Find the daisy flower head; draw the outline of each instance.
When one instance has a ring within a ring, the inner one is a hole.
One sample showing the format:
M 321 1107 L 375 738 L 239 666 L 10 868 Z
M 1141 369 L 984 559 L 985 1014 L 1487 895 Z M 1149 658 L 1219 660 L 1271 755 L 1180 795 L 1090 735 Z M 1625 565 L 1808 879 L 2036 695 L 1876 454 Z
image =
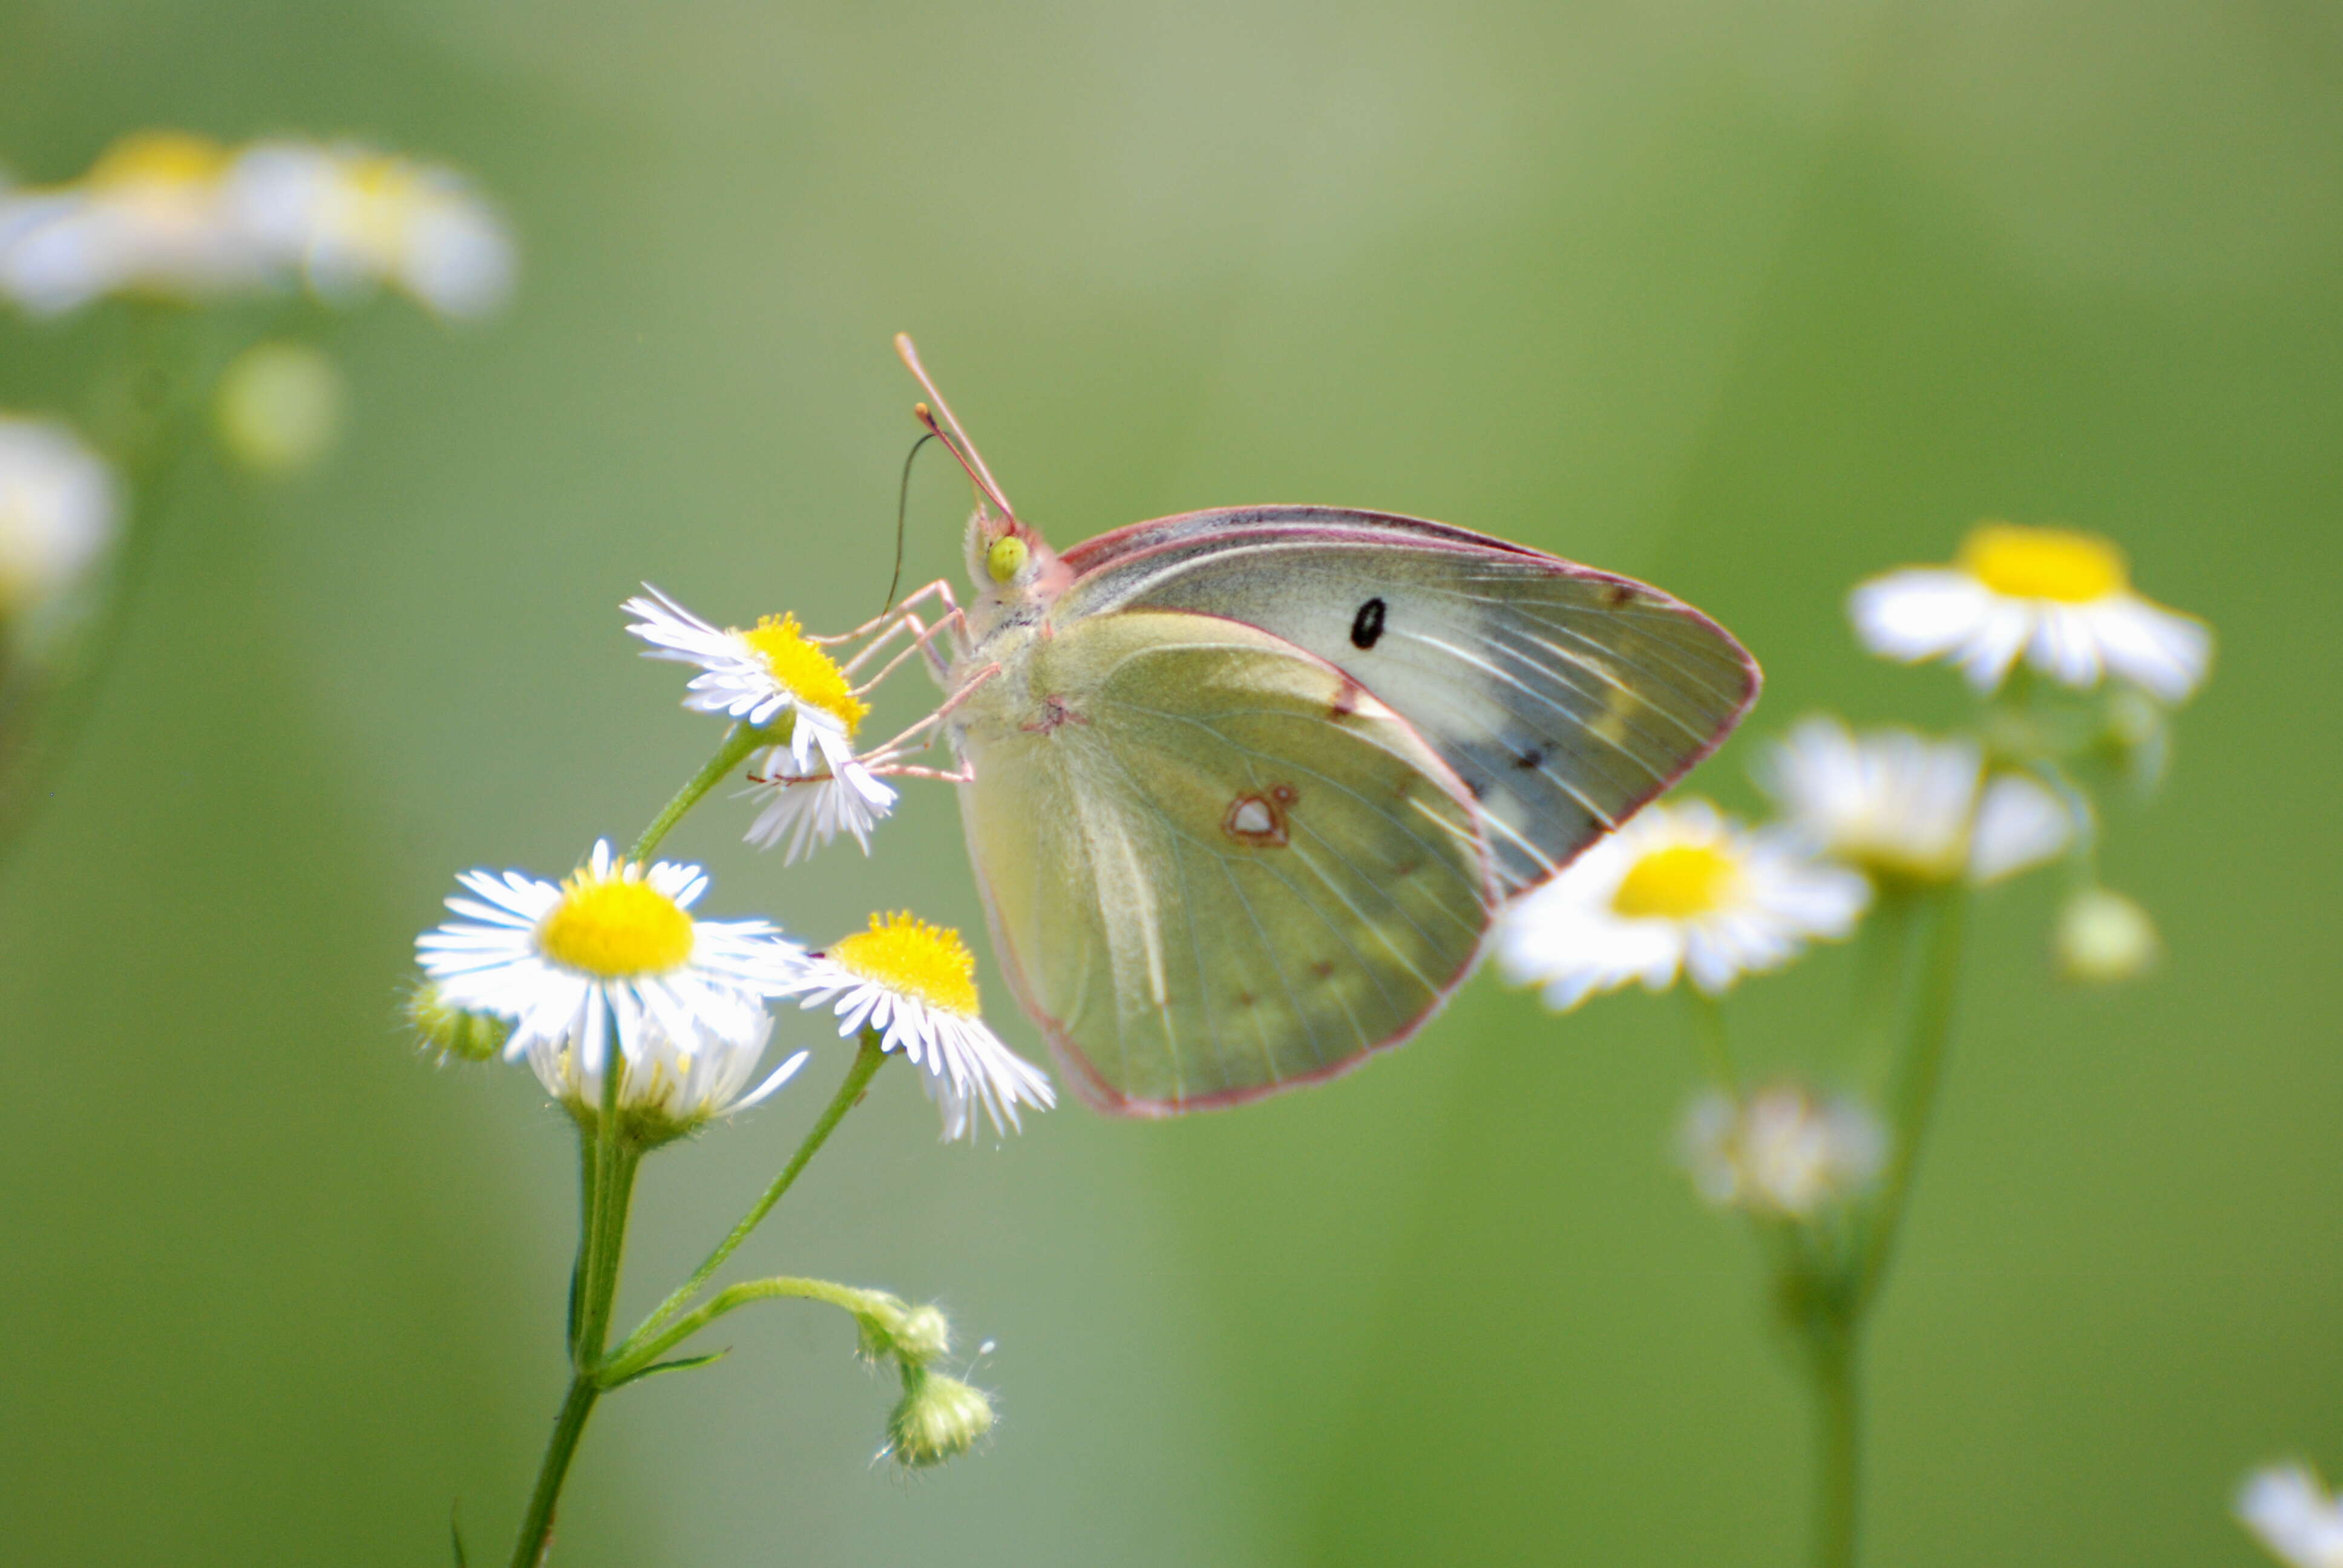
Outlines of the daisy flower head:
M 764 801 L 746 835 L 748 842 L 764 849 L 786 842 L 784 864 L 794 864 L 843 832 L 850 834 L 868 855 L 870 831 L 890 812 L 898 792 L 877 778 L 864 763 L 851 757 L 830 763 L 830 772 L 809 778 L 791 777 L 785 770 L 789 759 L 787 748 L 776 747 L 765 755 L 765 768 L 743 795 Z
M 1862 1191 L 1883 1167 L 1888 1139 L 1875 1116 L 1853 1100 L 1822 1101 L 1802 1084 L 1782 1083 L 1761 1089 L 1739 1103 L 1715 1091 L 1695 1101 L 1684 1123 L 1682 1151 L 1697 1190 L 1712 1203 L 1775 1217 L 1804 1220 Z
M 1999 879 L 2064 853 L 2075 835 L 2072 815 L 2056 795 L 2037 780 L 2013 773 L 1986 776 L 1978 747 L 1965 740 L 1934 741 L 1908 729 L 1890 729 L 1855 734 L 1835 717 L 1815 716 L 1802 720 L 1763 758 L 1756 769 L 1759 782 L 1780 804 L 1788 827 L 1813 849 L 1886 880 L 1937 882 L 1964 878 L 1981 884 Z
M 0 289 L 34 316 L 60 315 L 110 293 L 137 291 L 179 298 L 209 297 L 270 280 L 269 251 L 241 220 L 226 186 L 231 154 L 211 139 L 181 132 L 146 132 L 119 139 L 79 181 L 57 186 L 12 191 L 0 197 Z
M 583 1121 L 598 1109 L 603 1073 L 618 1061 L 619 1103 L 638 1129 L 660 1138 L 760 1100 L 796 1069 L 796 1058 L 749 1094 L 742 1093 L 770 1038 L 767 1000 L 801 989 L 805 955 L 764 920 L 710 921 L 689 912 L 709 885 L 702 869 L 662 860 L 647 866 L 619 859 L 600 840 L 583 866 L 558 885 L 517 871 L 468 870 L 458 879 L 468 894 L 446 900 L 455 918 L 417 939 L 418 957 L 439 1006 L 514 1020 L 502 1051 L 508 1060 L 526 1059 L 549 1091 Z
M 289 139 L 256 143 L 237 156 L 226 184 L 243 224 L 288 266 L 298 269 L 314 292 L 330 301 L 349 301 L 387 284 L 444 317 L 470 320 L 490 314 L 508 297 L 516 266 L 515 245 L 501 215 L 457 171 L 351 145 L 328 146 Z
M 822 648 L 807 638 L 794 615 L 767 616 L 749 629 L 716 628 L 648 583 L 645 595 L 626 600 L 621 608 L 639 618 L 627 629 L 650 645 L 644 657 L 695 665 L 702 671 L 689 682 L 684 705 L 688 709 L 729 717 L 761 729 L 788 714 L 793 718 L 785 750 L 797 774 L 809 774 L 817 752 L 834 775 L 852 758 L 851 739 L 870 709 L 855 696 L 846 674 Z M 760 771 L 779 772 L 777 749 Z
M 116 533 L 119 504 L 116 486 L 109 467 L 67 427 L 52 420 L 0 415 L 0 618 L 18 644 L 38 638 L 55 620 L 55 612 L 104 558 Z
M 2308 1466 L 2297 1462 L 2264 1468 L 2251 1475 L 2241 1489 L 2235 1506 L 2237 1517 L 2274 1557 L 2294 1568 L 2343 1568 L 2343 1508 Z
M 975 1136 L 975 1109 L 980 1105 L 999 1134 L 1019 1127 L 1019 1106 L 1052 1107 L 1055 1097 L 1045 1073 L 1009 1050 L 980 1017 L 973 957 L 956 930 L 929 924 L 907 913 L 871 917 L 868 929 L 850 934 L 808 960 L 802 986 L 806 1009 L 831 1003 L 842 1039 L 873 1030 L 883 1050 L 900 1052 L 923 1070 L 923 1084 L 941 1112 L 946 1140 Z
M 1514 983 L 1539 985 L 1550 1008 L 1568 1011 L 1591 996 L 1639 980 L 1651 991 L 1665 990 L 1683 974 L 1704 994 L 1721 995 L 1742 974 L 1769 970 L 1790 961 L 1810 940 L 1847 936 L 1867 904 L 1870 887 L 1859 874 L 1814 859 L 1779 830 L 1748 830 L 1703 800 L 1651 806 L 1557 876 L 1513 902 L 1501 918 L 1497 937 L 1499 962 Z
M 2131 590 L 2127 558 L 2113 542 L 2093 533 L 1986 521 L 1971 531 L 1951 568 L 1906 568 L 1866 581 L 1855 589 L 1849 608 L 1860 638 L 1872 652 L 1907 662 L 1949 658 L 1981 694 L 1996 689 L 2022 654 L 2031 666 L 2066 686 L 2089 689 L 2107 673 L 2137 685 L 2167 705 L 2184 700 L 2203 678 L 2212 651 L 2210 632 L 2202 622 L 2155 604 Z

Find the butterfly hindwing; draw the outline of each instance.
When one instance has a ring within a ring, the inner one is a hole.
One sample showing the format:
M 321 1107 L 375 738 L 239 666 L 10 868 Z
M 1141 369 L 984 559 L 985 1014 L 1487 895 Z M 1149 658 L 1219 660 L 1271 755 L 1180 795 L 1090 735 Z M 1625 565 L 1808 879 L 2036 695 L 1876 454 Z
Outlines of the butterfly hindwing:
M 1064 619 L 1018 663 L 1019 692 L 977 709 L 960 739 L 976 778 L 961 793 L 965 822 L 1003 969 L 1087 1095 L 1112 1111 L 1155 1114 L 1233 1101 L 1342 1069 L 1407 1037 L 1471 970 L 1496 897 L 1479 813 L 1453 772 L 1407 723 L 1332 665 L 1259 628 L 1208 616 L 1149 609 Z
M 1722 740 L 1755 698 L 1759 672 L 1730 635 L 1693 609 L 1646 586 L 1443 524 L 1339 508 L 1287 507 L 1208 511 L 1133 526 L 1077 546 L 1064 558 L 1077 577 L 1054 610 L 1061 621 L 1147 608 L 1219 615 L 1260 628 L 1334 665 L 1415 728 L 1467 788 L 1483 810 L 1501 887 L 1509 894 L 1537 884 L 1663 789 Z

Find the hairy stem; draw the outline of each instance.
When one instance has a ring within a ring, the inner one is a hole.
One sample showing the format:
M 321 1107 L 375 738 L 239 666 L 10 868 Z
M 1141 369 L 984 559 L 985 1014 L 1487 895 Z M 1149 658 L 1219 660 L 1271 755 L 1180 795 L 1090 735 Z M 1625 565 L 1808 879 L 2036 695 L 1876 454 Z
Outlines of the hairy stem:
M 834 1098 L 773 1182 L 687 1282 L 669 1295 L 614 1353 L 614 1361 L 633 1361 L 641 1344 L 684 1308 L 771 1211 L 859 1100 L 887 1057 L 875 1030 L 864 1030 L 857 1054 Z
M 629 859 L 638 862 L 646 862 L 673 827 L 713 788 L 759 748 L 788 742 L 795 716 L 791 714 L 776 726 L 758 729 L 744 723 L 734 725 L 713 757 L 665 805 L 628 851 Z

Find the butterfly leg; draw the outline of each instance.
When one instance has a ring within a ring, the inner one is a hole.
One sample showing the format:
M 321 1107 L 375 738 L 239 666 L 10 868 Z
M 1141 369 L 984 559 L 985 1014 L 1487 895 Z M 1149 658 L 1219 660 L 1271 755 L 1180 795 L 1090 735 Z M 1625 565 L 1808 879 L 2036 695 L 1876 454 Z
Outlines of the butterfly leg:
M 872 639 L 868 646 L 842 667 L 844 672 L 851 675 L 899 631 L 909 628 L 914 634 L 912 642 L 895 655 L 870 679 L 853 689 L 853 696 L 861 697 L 880 684 L 908 658 L 923 654 L 931 671 L 940 678 L 949 673 L 950 664 L 934 645 L 937 638 L 947 635 L 957 644 L 962 613 L 955 607 L 930 626 L 925 625 L 917 614 L 906 611 L 894 626 Z
M 870 772 L 879 776 L 923 779 L 958 784 L 972 783 L 975 777 L 972 767 L 964 763 L 960 769 L 949 771 L 923 766 L 895 763 L 888 763 L 871 768 Z
M 930 599 L 940 599 L 948 609 L 958 609 L 948 579 L 938 578 L 912 591 L 879 616 L 847 632 L 830 635 L 808 637 L 807 640 L 820 646 L 833 646 L 851 642 L 871 633 L 900 620 L 904 613 Z
M 875 772 L 884 771 L 899 759 L 931 746 L 935 731 L 944 719 L 989 679 L 1001 673 L 1001 665 L 991 664 L 977 671 L 932 712 L 884 744 L 863 755 L 862 761 Z M 918 773 L 909 773 L 905 776 L 923 776 Z

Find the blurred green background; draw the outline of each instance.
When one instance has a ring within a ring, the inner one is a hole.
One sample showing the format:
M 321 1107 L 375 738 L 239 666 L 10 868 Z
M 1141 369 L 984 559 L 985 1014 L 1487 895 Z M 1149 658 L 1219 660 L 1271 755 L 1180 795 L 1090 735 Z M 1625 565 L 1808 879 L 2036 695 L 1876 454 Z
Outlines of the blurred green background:
M 1858 576 L 1946 554 L 1977 517 L 2071 520 L 2119 537 L 2147 593 L 2212 618 L 2222 649 L 2161 800 L 2116 826 L 2107 872 L 2157 912 L 2171 954 L 2147 984 L 2081 995 L 2049 979 L 2043 880 L 1988 898 L 1941 1121 L 1873 1352 L 1872 1560 L 1906 1564 L 2255 1562 L 2227 1503 L 2247 1465 L 2294 1451 L 2343 1468 L 2343 1071 L 2334 1011 L 2343 486 L 2343 14 L 2323 3 L 1121 5 L 63 2 L 0 5 L 0 157 L 25 179 L 66 178 L 124 129 L 354 134 L 475 169 L 521 231 L 522 287 L 502 320 L 457 333 L 386 301 L 337 330 L 353 425 L 332 465 L 288 488 L 200 477 L 176 512 L 96 721 L 0 887 L 7 1133 L 0 1139 L 0 1536 L 15 1563 L 442 1563 L 452 1499 L 480 1561 L 500 1561 L 558 1395 L 574 1167 L 566 1128 L 520 1070 L 437 1070 L 407 1050 L 394 1011 L 414 938 L 465 865 L 566 868 L 597 833 L 630 834 L 715 740 L 623 636 L 617 602 L 647 578 L 721 620 L 792 606 L 834 627 L 878 608 L 911 397 L 887 336 L 910 328 L 1020 505 L 1061 545 L 1131 519 L 1222 502 L 1342 501 L 1444 518 L 1650 578 L 1724 618 L 1768 666 L 1765 703 L 1695 787 L 1746 807 L 1749 744 L 1813 708 L 1944 723 L 1961 711 L 1955 678 L 1864 660 L 1840 608 Z M 1004 1419 L 987 1452 L 908 1483 L 871 1461 L 891 1384 L 858 1368 L 836 1313 L 789 1307 L 730 1319 L 727 1368 L 631 1391 L 598 1413 L 563 1514 L 558 1563 L 1795 1563 L 1804 1551 L 1806 1432 L 1742 1235 L 1698 1205 L 1668 1153 L 1692 1071 L 1677 1009 L 1631 995 L 1556 1020 L 1484 975 L 1416 1045 L 1327 1089 L 1176 1125 L 1113 1124 L 1070 1105 L 1001 1147 L 945 1147 L 909 1077 L 888 1077 L 743 1261 L 940 1297 L 985 1360 Z M 876 838 L 786 873 L 720 799 L 669 842 L 715 868 L 717 913 L 766 912 L 819 940 L 887 906 L 980 927 L 951 802 L 929 788 Z M 791 1147 L 845 1060 L 811 1020 L 783 1030 L 821 1049 L 801 1088 L 647 1170 L 623 1316 L 682 1273 Z M 1836 951 L 1744 993 L 1753 1055 L 1825 1068 L 1849 970 Z M 0 403 L 64 401 L 103 332 L 0 325 Z M 953 571 L 965 491 L 939 461 L 914 486 L 910 581 Z M 1016 1045 L 1036 1047 L 986 960 L 989 1008 Z

